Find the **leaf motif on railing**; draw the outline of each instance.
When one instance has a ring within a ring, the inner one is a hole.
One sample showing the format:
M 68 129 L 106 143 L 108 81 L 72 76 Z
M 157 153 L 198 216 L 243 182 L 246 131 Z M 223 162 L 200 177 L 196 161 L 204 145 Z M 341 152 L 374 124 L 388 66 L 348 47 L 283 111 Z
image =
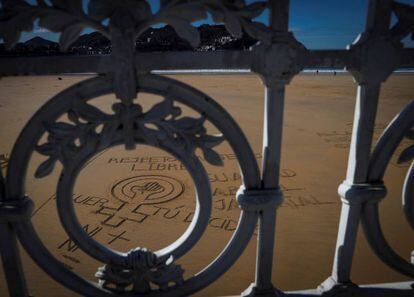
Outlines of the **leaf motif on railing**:
M 243 30 L 253 38 L 267 42 L 271 40 L 271 30 L 263 24 L 252 20 L 261 14 L 267 7 L 267 2 L 256 2 L 248 5 L 243 1 L 200 0 L 190 1 L 177 0 L 161 1 L 161 8 L 153 14 L 149 3 L 144 0 L 127 0 L 123 1 L 101 0 L 90 0 L 87 11 L 83 11 L 82 0 L 51 0 L 50 4 L 43 0 L 37 0 L 37 4 L 32 5 L 23 0 L 0 0 L 2 7 L 0 11 L 0 36 L 5 42 L 8 47 L 14 45 L 18 40 L 22 31 L 32 31 L 34 20 L 39 19 L 40 26 L 54 32 L 62 32 L 59 42 L 62 50 L 67 50 L 70 46 L 79 36 L 84 28 L 88 27 L 99 31 L 110 39 L 110 25 L 118 26 L 110 21 L 108 26 L 102 22 L 107 19 L 111 20 L 118 13 L 131 16 L 135 24 L 135 30 L 137 37 L 143 33 L 152 26 L 161 23 L 170 24 L 180 37 L 186 40 L 194 47 L 200 43 L 200 36 L 198 31 L 191 23 L 207 18 L 207 11 L 211 14 L 215 22 L 224 23 L 225 27 L 234 37 L 238 38 L 242 36 Z
M 403 150 L 399 157 L 397 161 L 398 164 L 404 163 L 410 161 L 414 159 L 414 145 L 411 145 Z M 411 140 L 414 140 L 414 130 L 409 130 L 405 135 L 405 137 Z
M 255 18 L 261 15 L 267 6 L 267 2 L 257 2 L 247 5 L 242 1 L 214 1 L 217 3 L 208 3 L 208 0 L 206 5 L 213 18 L 214 21 L 218 23 L 224 23 L 228 32 L 237 38 L 241 38 L 244 29 L 246 33 L 255 39 L 267 42 L 271 42 L 272 31 L 262 23 L 251 21 Z
M 154 253 L 144 248 L 138 248 L 128 252 L 126 267 L 116 267 L 108 264 L 99 268 L 95 276 L 99 279 L 99 283 L 101 287 L 120 293 L 124 293 L 129 291 L 137 293 L 146 293 L 152 290 L 150 284 L 154 284 L 158 286 L 160 290 L 167 290 L 169 283 L 180 284 L 183 282 L 183 275 L 184 271 L 180 266 L 173 263 L 173 258 L 172 256 L 165 261 L 160 261 Z M 127 289 L 132 286 L 131 290 Z
M 400 3 L 395 1 L 393 4 L 393 10 L 398 20 L 397 24 L 393 27 L 391 31 L 393 35 L 400 39 L 404 38 L 407 35 L 411 34 L 411 39 L 414 39 L 414 6 L 408 5 L 409 4 Z
M 79 120 L 73 121 L 73 115 L 69 115 L 72 121 L 76 123 L 76 125 L 64 122 L 58 122 L 45 125 L 45 130 L 49 133 L 46 142 L 36 147 L 36 151 L 41 154 L 49 157 L 47 160 L 40 164 L 35 173 L 35 177 L 38 178 L 44 177 L 48 175 L 53 171 L 56 161 L 60 161 L 64 165 L 68 164 L 72 158 L 73 158 L 88 144 L 90 145 L 97 142 L 95 131 L 97 125 L 89 123 L 85 124 L 78 121 Z
M 148 112 L 144 114 L 142 120 L 138 118 L 137 123 L 143 131 L 144 136 L 150 144 L 156 145 L 162 142 L 168 145 L 181 148 L 183 155 L 194 155 L 196 147 L 201 149 L 205 158 L 210 164 L 219 166 L 223 165 L 220 155 L 211 149 L 224 141 L 223 135 L 208 135 L 207 130 L 204 126 L 206 118 L 203 114 L 200 118 L 185 117 L 177 118 L 181 113 L 181 109 L 173 105 L 173 101 L 167 98 L 163 101 L 153 106 Z M 147 126 L 146 124 L 153 124 L 156 129 Z M 172 119 L 166 119 L 170 114 Z
M 414 145 L 410 145 L 410 146 L 406 148 L 403 150 L 398 158 L 397 163 L 400 164 L 405 163 L 414 159 Z M 414 140 L 414 130 L 408 130 L 408 131 L 405 135 L 405 137 L 411 140 Z
M 150 5 L 146 1 L 142 0 L 126 0 L 122 1 L 102 0 L 90 0 L 88 8 L 88 13 L 90 17 L 96 20 L 101 21 L 105 19 L 109 18 L 114 14 L 117 9 L 122 8 L 128 9 L 129 12 L 133 15 L 134 19 L 138 22 L 150 17 L 152 16 Z
M 107 114 L 96 107 L 84 102 L 77 101 L 67 113 L 68 118 L 71 123 L 65 122 L 56 122 L 45 125 L 45 129 L 48 133 L 47 142 L 37 146 L 36 151 L 48 157 L 36 170 L 35 175 L 38 179 L 49 175 L 53 170 L 55 164 L 58 160 L 65 166 L 71 162 L 83 149 L 101 150 L 107 148 L 116 137 L 120 137 L 128 148 L 133 148 L 137 140 L 142 140 L 146 143 L 157 147 L 162 146 L 171 147 L 184 158 L 195 155 L 196 148 L 200 148 L 206 161 L 213 165 L 220 166 L 224 164 L 218 153 L 212 149 L 224 141 L 224 136 L 207 134 L 207 130 L 204 126 L 206 119 L 203 114 L 199 118 L 185 117 L 179 117 L 182 113 L 182 109 L 174 105 L 171 99 L 166 98 L 161 102 L 156 104 L 148 111 L 144 113 L 141 106 L 137 104 L 126 105 L 121 103 L 115 103 L 112 107 L 114 114 Z M 102 126 L 100 132 L 98 126 Z
M 271 35 L 271 30 L 261 23 L 251 21 L 262 13 L 267 6 L 267 2 L 257 2 L 247 5 L 242 1 L 201 0 L 188 3 L 188 1 L 173 1 L 162 1 L 160 11 L 154 15 L 153 23 L 162 22 L 169 24 L 174 28 L 179 36 L 188 41 L 193 46 L 197 46 L 200 40 L 199 33 L 190 23 L 207 17 L 206 12 L 209 12 L 212 16 L 214 21 L 218 23 L 223 23 L 230 34 L 237 38 L 242 37 L 243 29 L 252 37 L 259 40 L 270 41 Z
M 0 35 L 4 40 L 7 46 L 10 47 L 18 41 L 20 36 L 20 32 L 25 31 L 33 31 L 33 24 L 37 16 L 31 10 L 25 9 L 29 6 L 24 0 L 15 0 L 17 1 L 9 0 L 2 0 L 1 3 L 3 7 L 0 11 Z
M 51 0 L 49 5 L 43 0 L 37 0 L 37 5 L 32 5 L 23 0 L 1 0 L 2 7 L 0 11 L 0 37 L 2 37 L 8 47 L 13 46 L 18 40 L 22 31 L 29 31 L 33 30 L 33 23 L 38 18 L 40 26 L 54 32 L 62 32 L 59 42 L 62 50 L 65 50 L 78 38 L 83 29 L 87 27 L 95 29 L 109 37 L 109 31 L 105 26 L 89 17 L 83 10 L 82 4 L 82 0 Z
M 404 163 L 414 159 L 414 145 L 412 145 L 405 149 L 404 150 L 399 157 L 397 163 L 398 161 L 398 164 Z

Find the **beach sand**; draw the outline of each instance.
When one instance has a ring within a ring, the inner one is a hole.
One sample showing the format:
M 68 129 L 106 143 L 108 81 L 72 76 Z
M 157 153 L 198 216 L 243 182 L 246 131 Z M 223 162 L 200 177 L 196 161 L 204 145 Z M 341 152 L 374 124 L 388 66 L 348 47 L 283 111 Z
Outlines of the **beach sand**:
M 285 201 L 278 212 L 273 279 L 275 285 L 284 290 L 295 290 L 315 287 L 330 275 L 334 253 L 341 204 L 337 194 L 337 187 L 345 177 L 356 92 L 356 86 L 350 75 L 298 75 L 287 88 L 280 181 L 285 193 Z M 82 171 L 74 189 L 74 204 L 80 223 L 94 239 L 116 250 L 126 251 L 137 246 L 157 250 L 171 243 L 181 235 L 189 225 L 195 208 L 194 187 L 191 178 L 179 162 L 163 151 L 146 146 L 137 146 L 136 150 L 126 151 L 120 146 L 105 151 L 89 163 Z M 215 258 L 225 246 L 234 231 L 240 213 L 233 195 L 240 185 L 240 175 L 235 157 L 228 145 L 224 144 L 217 148 L 224 161 L 224 168 L 206 164 L 213 193 L 213 212 L 205 234 L 195 247 L 177 262 L 185 269 L 186 278 L 198 272 Z M 247 136 L 259 163 L 261 162 L 263 99 L 264 90 L 259 77 L 252 75 L 175 75 L 171 77 L 189 84 L 205 92 L 230 112 Z M 74 76 L 8 77 L 0 79 L 0 142 L 2 167 L 7 166 L 7 156 L 22 128 L 37 109 L 58 92 L 89 77 Z M 55 200 L 56 184 L 61 166 L 57 166 L 49 177 L 35 180 L 34 172 L 44 158 L 36 153 L 31 160 L 26 182 L 26 192 L 35 202 L 34 225 L 45 245 L 66 267 L 94 281 L 94 274 L 101 263 L 93 260 L 68 239 L 59 221 Z M 402 257 L 408 259 L 414 244 L 413 234 L 404 218 L 401 203 L 401 190 L 408 164 L 398 165 L 394 156 L 387 171 L 385 182 L 389 191 L 380 208 L 381 221 L 386 236 L 391 244 Z M 238 295 L 254 280 L 256 241 L 255 234 L 243 255 L 225 275 L 194 296 Z M 414 75 L 394 75 L 383 85 L 375 132 L 376 140 L 387 124 L 413 97 Z M 378 283 L 407 280 L 387 267 L 372 253 L 360 229 L 353 267 L 352 280 L 357 283 Z M 54 281 L 37 267 L 23 250 L 23 262 L 29 286 L 34 296 L 77 296 Z M 143 178 L 157 184 L 152 193 L 170 187 L 169 194 L 154 204 L 142 203 L 151 191 L 137 193 L 133 187 L 143 185 Z M 106 96 L 99 102 L 107 108 L 115 100 L 113 96 Z M 156 99 L 152 96 L 139 96 L 145 107 Z M 6 296 L 4 275 L 1 271 L 0 296 Z M 122 204 L 133 196 L 134 201 Z M 409 144 L 406 140 L 399 151 Z

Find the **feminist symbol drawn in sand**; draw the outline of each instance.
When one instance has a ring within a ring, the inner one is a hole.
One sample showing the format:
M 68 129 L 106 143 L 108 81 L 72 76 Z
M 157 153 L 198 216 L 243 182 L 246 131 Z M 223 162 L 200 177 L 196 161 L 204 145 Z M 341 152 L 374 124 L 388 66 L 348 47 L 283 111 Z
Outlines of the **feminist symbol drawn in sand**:
M 157 182 L 147 182 L 142 186 L 138 186 L 136 187 L 138 191 L 140 191 L 141 194 L 143 194 L 146 192 L 156 192 L 163 191 L 164 189 L 164 187 Z
M 178 180 L 168 176 L 158 175 L 148 175 L 144 176 L 137 176 L 121 180 L 114 185 L 111 190 L 111 193 L 113 197 L 123 202 L 138 204 L 157 204 L 166 202 L 174 199 L 181 195 L 184 190 L 184 185 Z
M 124 179 L 115 183 L 111 190 L 111 195 L 122 203 L 118 206 L 113 206 L 106 205 L 100 208 L 96 213 L 107 216 L 101 224 L 112 227 L 119 227 L 127 221 L 142 223 L 149 215 L 139 211 L 140 207 L 143 205 L 155 205 L 168 202 L 177 198 L 183 193 L 185 188 L 182 182 L 169 176 L 157 175 L 148 175 L 144 176 L 137 176 Z

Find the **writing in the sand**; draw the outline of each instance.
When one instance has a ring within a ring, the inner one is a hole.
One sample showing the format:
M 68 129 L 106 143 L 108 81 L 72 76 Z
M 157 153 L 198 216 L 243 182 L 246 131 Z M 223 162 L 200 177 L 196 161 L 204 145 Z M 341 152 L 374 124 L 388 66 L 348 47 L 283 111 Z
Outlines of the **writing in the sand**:
M 337 148 L 345 149 L 349 148 L 352 136 L 352 127 L 353 123 L 347 123 L 343 130 L 335 130 L 320 132 L 317 133 L 318 136 L 324 140 L 324 142 L 328 143 Z M 377 123 L 374 128 L 374 137 L 375 139 L 379 137 L 383 131 L 385 129 L 386 125 L 382 123 Z
M 103 196 L 91 194 L 79 193 L 73 194 L 73 202 L 76 209 L 80 208 L 92 215 L 82 219 L 83 229 L 89 236 L 110 247 L 128 243 L 134 246 L 136 238 L 133 231 L 140 226 L 151 226 L 151 223 L 164 221 L 170 223 L 187 225 L 191 223 L 195 215 L 195 201 L 189 202 L 186 198 L 194 196 L 194 190 L 186 179 L 165 171 L 180 170 L 179 161 L 172 157 L 164 156 L 159 157 L 109 158 L 108 163 L 118 166 L 126 164 L 132 165 L 131 171 L 134 175 L 118 180 L 111 184 L 108 194 Z M 208 177 L 211 184 L 212 198 L 212 214 L 208 222 L 208 228 L 220 232 L 233 232 L 237 227 L 240 208 L 235 198 L 242 180 L 241 172 L 228 170 L 224 172 L 209 172 Z M 288 210 L 294 210 L 306 207 L 318 207 L 338 203 L 330 201 L 325 201 L 309 193 L 306 187 L 296 185 L 297 181 L 297 173 L 294 169 L 284 168 L 281 171 L 281 186 L 285 198 L 281 208 Z M 80 247 L 68 237 L 56 242 L 56 247 L 60 253 L 62 260 L 68 268 L 74 268 L 82 260 L 78 255 Z M 57 198 L 53 195 L 37 208 L 33 214 L 37 215 L 49 205 L 53 206 L 51 202 Z M 138 166 L 156 166 L 148 170 L 137 175 Z M 235 160 L 234 154 L 221 155 L 226 161 Z M 258 153 L 257 158 L 262 157 Z
M 107 198 L 85 195 L 74 195 L 73 201 L 77 205 L 81 205 L 82 207 L 95 208 L 96 217 L 100 217 L 102 219 L 97 223 L 83 225 L 84 230 L 88 233 L 90 237 L 99 237 L 100 241 L 108 246 L 118 243 L 127 243 L 132 241 L 136 237 L 130 229 L 128 223 L 138 224 L 142 224 L 146 223 L 151 224 L 151 220 L 163 220 L 177 224 L 190 224 L 194 217 L 194 209 L 184 204 L 180 204 L 177 206 L 140 204 L 132 209 L 126 204 L 118 208 L 108 207 L 109 201 Z M 224 195 L 213 200 L 213 215 L 209 218 L 208 227 L 218 231 L 229 232 L 233 232 L 237 227 L 238 222 L 237 217 L 238 205 L 234 198 L 229 198 Z M 317 206 L 333 204 L 335 202 L 322 201 L 311 195 L 295 195 L 294 192 L 303 190 L 298 188 L 285 188 L 285 200 L 282 206 L 292 209 L 297 209 L 309 206 Z M 67 267 L 71 268 L 80 262 L 76 255 L 79 248 L 71 239 L 67 238 L 56 245 L 59 251 L 63 252 L 62 257 L 71 264 L 66 263 Z M 235 193 L 236 188 L 228 190 Z
M 329 131 L 319 132 L 317 134 L 324 142 L 332 145 L 333 147 L 341 149 L 347 149 L 349 148 L 352 136 L 352 123 L 348 123 L 344 130 L 333 130 Z M 410 143 L 408 139 L 403 139 L 402 141 L 396 150 L 393 160 L 391 162 L 392 165 L 396 167 L 403 167 L 401 168 L 409 167 L 410 164 L 408 163 L 399 164 L 397 161 L 401 153 Z M 382 123 L 377 123 L 374 128 L 373 135 L 373 139 L 378 140 L 381 135 L 386 127 L 386 124 Z
M 185 166 L 174 157 L 170 156 L 137 156 L 133 157 L 109 157 L 107 163 L 114 165 L 126 165 L 130 166 L 130 170 L 134 172 L 151 171 L 175 171 L 177 170 L 182 171 L 186 170 Z M 237 160 L 237 155 L 229 153 L 227 154 L 220 154 L 221 159 L 225 162 L 228 161 L 233 161 Z M 255 154 L 256 159 L 260 159 L 262 157 L 260 153 Z M 206 160 L 201 156 L 196 156 L 203 162 Z

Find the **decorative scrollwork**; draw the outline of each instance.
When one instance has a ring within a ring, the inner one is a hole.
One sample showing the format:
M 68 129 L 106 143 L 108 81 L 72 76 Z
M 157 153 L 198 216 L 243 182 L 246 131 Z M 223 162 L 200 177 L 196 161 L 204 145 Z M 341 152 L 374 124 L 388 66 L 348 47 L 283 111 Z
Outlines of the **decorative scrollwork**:
M 200 43 L 200 33 L 191 23 L 207 18 L 209 12 L 215 21 L 224 23 L 230 34 L 237 38 L 242 36 L 243 30 L 250 36 L 267 44 L 271 43 L 274 32 L 264 24 L 254 21 L 267 7 L 267 2 L 257 2 L 247 5 L 244 0 L 197 0 L 193 1 L 181 0 L 173 0 L 161 1 L 160 9 L 153 13 L 148 0 L 128 0 L 122 1 L 100 0 L 90 0 L 85 12 L 82 0 L 37 0 L 36 4 L 31 4 L 23 0 L 0 0 L 0 37 L 5 41 L 7 48 L 12 46 L 18 41 L 22 31 L 32 31 L 35 20 L 39 19 L 40 26 L 54 32 L 61 32 L 59 43 L 62 50 L 67 50 L 73 42 L 77 40 L 84 28 L 91 28 L 101 32 L 112 41 L 112 68 L 108 71 L 114 78 L 116 96 L 129 105 L 135 97 L 137 68 L 134 63 L 135 49 L 135 39 L 153 25 L 163 23 L 171 25 L 179 36 L 195 47 Z
M 247 190 L 260 188 L 260 175 L 256 159 L 243 133 L 229 114 L 207 95 L 189 86 L 166 77 L 145 74 L 137 78 L 139 92 L 159 96 L 164 98 L 147 110 L 135 102 L 128 104 L 117 102 L 112 106 L 113 113 L 96 107 L 96 99 L 114 92 L 112 77 L 98 76 L 79 83 L 60 93 L 39 109 L 23 130 L 17 141 L 11 158 L 6 186 L 10 197 L 24 197 L 24 180 L 33 151 L 37 151 L 48 157 L 48 165 L 42 165 L 36 170 L 39 176 L 48 176 L 57 160 L 64 165 L 55 191 L 59 217 L 63 227 L 73 242 L 88 255 L 105 265 L 97 273 L 101 286 L 96 285 L 67 269 L 42 245 L 30 220 L 21 219 L 20 213 L 9 220 L 19 219 L 17 231 L 20 241 L 28 252 L 49 275 L 81 295 L 93 296 L 131 294 L 166 296 L 188 296 L 208 285 L 222 274 L 238 259 L 254 232 L 258 216 L 257 212 L 242 212 L 235 234 L 220 255 L 207 268 L 183 281 L 183 268 L 173 263 L 188 252 L 198 242 L 208 225 L 211 212 L 212 196 L 207 173 L 200 159 L 195 157 L 195 150 L 202 150 L 208 163 L 221 162 L 212 149 L 225 139 L 237 156 Z M 151 252 L 141 248 L 125 254 L 108 248 L 91 237 L 82 229 L 73 206 L 73 190 L 76 180 L 84 165 L 97 153 L 110 146 L 129 143 L 128 141 L 138 144 L 151 144 L 171 154 L 183 163 L 194 181 L 196 193 L 196 206 L 192 222 L 181 236 L 171 244 L 155 252 Z M 206 130 L 211 125 L 224 136 L 209 135 Z M 181 115 L 188 108 L 198 116 Z
M 60 39 L 60 44 L 62 49 L 67 49 L 77 38 L 85 27 L 90 27 L 98 30 L 105 35 L 109 37 L 109 30 L 98 21 L 91 16 L 84 13 L 81 0 L 73 0 L 68 1 L 62 0 L 51 0 L 49 5 L 43 0 L 37 0 L 37 5 L 31 5 L 23 0 L 1 0 L 2 8 L 0 11 L 0 35 L 4 40 L 7 46 L 13 46 L 18 40 L 22 31 L 29 31 L 33 30 L 33 24 L 36 19 L 39 19 L 39 25 L 54 32 L 62 32 Z
M 260 15 L 267 6 L 267 2 L 257 2 L 247 5 L 244 0 L 233 1 L 209 0 L 199 0 L 193 1 L 173 0 L 161 1 L 160 9 L 153 14 L 149 3 L 144 0 L 115 1 L 107 0 L 90 0 L 87 11 L 84 11 L 81 0 L 51 0 L 49 5 L 45 0 L 37 0 L 37 4 L 32 5 L 23 0 L 1 0 L 2 8 L 0 12 L 0 37 L 4 38 L 7 45 L 11 46 L 17 42 L 22 31 L 32 31 L 34 20 L 39 19 L 39 25 L 54 32 L 62 32 L 60 39 L 61 48 L 65 50 L 78 38 L 84 28 L 88 27 L 99 31 L 109 38 L 112 38 L 111 26 L 120 27 L 119 16 L 124 20 L 128 19 L 134 26 L 135 38 L 143 33 L 147 28 L 159 23 L 165 23 L 171 25 L 180 37 L 186 40 L 193 46 L 197 46 L 200 41 L 199 31 L 192 26 L 192 22 L 207 18 L 207 12 L 211 13 L 214 21 L 224 23 L 228 31 L 236 37 L 241 37 L 243 30 L 254 38 L 259 40 L 270 41 L 271 36 L 270 29 L 263 24 L 251 20 Z M 105 19 L 110 19 L 109 25 L 103 23 Z
M 156 24 L 163 23 L 171 25 L 180 37 L 187 41 L 193 46 L 197 46 L 200 41 L 199 31 L 192 25 L 192 22 L 207 18 L 208 11 L 216 22 L 224 22 L 228 31 L 236 37 L 241 37 L 243 29 L 254 38 L 269 44 L 272 38 L 272 31 L 263 24 L 251 20 L 260 15 L 267 6 L 267 2 L 259 2 L 247 5 L 244 0 L 231 1 L 211 0 L 198 0 L 194 1 L 180 0 L 161 1 L 160 9 L 153 14 L 149 2 L 142 0 L 113 1 L 109 0 L 90 0 L 86 12 L 83 8 L 83 2 L 79 0 L 50 0 L 50 4 L 43 0 L 37 0 L 36 4 L 32 5 L 23 0 L 0 0 L 0 38 L 4 39 L 6 46 L 10 47 L 17 42 L 22 31 L 32 31 L 34 20 L 39 19 L 39 25 L 54 32 L 61 32 L 59 43 L 62 50 L 67 50 L 70 46 L 79 36 L 84 28 L 89 27 L 101 32 L 112 41 L 112 68 L 109 72 L 114 78 L 115 94 L 126 104 L 130 104 L 135 97 L 137 70 L 134 63 L 135 47 L 135 40 L 150 27 Z
M 131 291 L 138 293 L 145 293 L 151 291 L 150 284 L 155 284 L 162 290 L 166 290 L 171 282 L 177 284 L 181 284 L 183 281 L 183 275 L 184 271 L 180 266 L 173 263 L 173 256 L 169 257 L 166 261 L 160 261 L 156 254 L 144 248 L 137 248 L 132 250 L 128 253 L 126 267 L 116 267 L 108 264 L 102 267 L 100 267 L 95 275 L 99 280 L 99 285 L 104 288 L 120 293 L 128 292 L 127 288 L 132 286 Z
M 61 122 L 45 123 L 45 130 L 49 133 L 46 142 L 36 147 L 36 151 L 49 158 L 38 167 L 35 176 L 39 178 L 49 175 L 53 170 L 55 163 L 59 160 L 63 166 L 68 165 L 84 148 L 92 148 L 97 151 L 108 147 L 116 139 L 121 138 L 127 149 L 133 149 L 137 140 L 142 140 L 147 144 L 159 147 L 161 145 L 175 148 L 180 151 L 182 156 L 193 156 L 197 147 L 201 149 L 206 160 L 213 165 L 221 166 L 223 163 L 219 154 L 212 149 L 224 141 L 223 135 L 209 135 L 204 125 L 206 118 L 203 114 L 199 118 L 185 117 L 179 117 L 182 113 L 181 107 L 174 106 L 172 99 L 167 98 L 155 105 L 148 112 L 143 112 L 141 105 L 137 104 L 126 105 L 122 103 L 115 103 L 112 107 L 114 114 L 108 114 L 86 102 L 76 101 L 67 115 L 71 123 Z M 100 132 L 98 126 L 102 126 Z

